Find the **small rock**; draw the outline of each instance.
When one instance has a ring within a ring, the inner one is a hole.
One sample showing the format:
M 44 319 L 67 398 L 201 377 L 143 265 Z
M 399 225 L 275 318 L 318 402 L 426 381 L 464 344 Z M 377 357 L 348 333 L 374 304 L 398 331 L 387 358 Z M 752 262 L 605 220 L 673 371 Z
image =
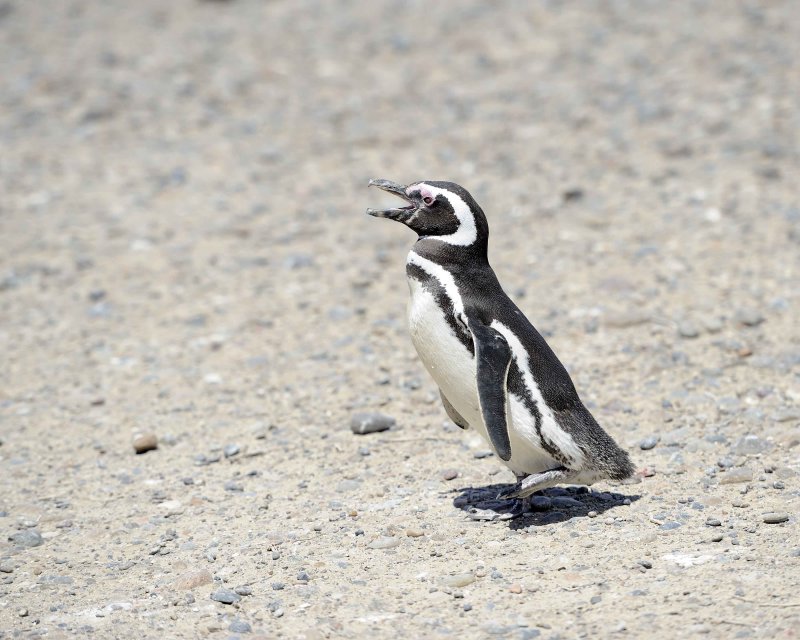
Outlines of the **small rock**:
M 637 564 L 645 568 L 646 569 L 651 569 L 653 566 L 651 561 L 646 559 L 642 559 L 637 561 Z
M 244 487 L 240 484 L 232 480 L 231 480 L 224 483 L 224 490 L 231 492 L 244 492 Z
M 245 621 L 236 619 L 231 622 L 227 630 L 237 633 L 250 633 L 252 630 L 251 625 Z
M 176 590 L 183 591 L 190 591 L 200 586 L 213 583 L 213 578 L 210 572 L 206 569 L 200 569 L 186 572 L 178 576 L 173 582 L 173 586 Z
M 419 529 L 407 529 L 406 532 L 406 536 L 414 538 L 421 537 L 424 535 L 424 531 L 423 531 Z
M 474 453 L 473 456 L 476 459 L 484 459 L 492 456 L 495 454 L 491 451 L 487 450 L 482 450 Z
M 142 454 L 149 451 L 157 449 L 158 445 L 158 441 L 157 436 L 153 433 L 145 433 L 136 435 L 133 440 L 133 447 L 136 454 Z
M 12 573 L 14 570 L 14 564 L 12 560 L 8 559 L 3 559 L 5 560 L 0 561 L 0 573 Z
M 368 544 L 368 547 L 372 549 L 390 549 L 398 546 L 400 543 L 399 539 L 392 537 L 385 536 L 381 536 Z
M 233 444 L 229 444 L 224 447 L 223 453 L 226 458 L 233 457 L 240 453 L 240 449 L 239 445 Z
M 740 456 L 751 455 L 756 455 L 765 452 L 771 448 L 770 442 L 752 434 L 748 434 L 739 439 L 730 449 L 731 454 Z
M 747 482 L 752 481 L 752 470 L 747 467 L 731 468 L 723 474 L 720 475 L 719 483 L 722 485 Z
M 441 475 L 442 479 L 448 481 L 452 480 L 458 477 L 459 473 L 456 469 L 448 469 L 443 471 Z
M 239 586 L 234 589 L 235 593 L 236 593 L 241 596 L 248 596 L 252 595 L 252 589 L 248 586 Z
M 764 317 L 758 310 L 750 308 L 744 308 L 746 309 L 741 309 L 736 312 L 735 317 L 736 322 L 742 325 L 749 326 L 757 326 L 764 321 Z
M 681 337 L 690 339 L 697 338 L 700 334 L 700 330 L 694 322 L 690 320 L 682 320 L 678 325 L 678 332 Z
M 233 604 L 240 601 L 241 597 L 233 591 L 226 589 L 220 589 L 210 595 L 212 600 L 225 604 Z
M 441 577 L 441 583 L 445 586 L 453 588 L 462 588 L 476 581 L 476 577 L 472 572 L 463 573 Z
M 522 588 L 520 584 L 512 584 L 509 588 L 509 592 L 512 593 L 517 594 L 521 594 L 522 592 Z
M 284 613 L 285 613 L 283 609 L 281 608 L 276 608 L 273 613 L 274 617 L 279 618 L 283 617 Z
M 772 512 L 764 515 L 763 518 L 764 523 L 769 524 L 778 524 L 789 521 L 789 517 L 788 513 L 782 512 Z
M 271 586 L 273 590 L 279 591 L 284 589 L 285 588 L 285 584 L 281 582 L 273 582 Z
M 711 517 L 707 519 L 705 524 L 708 526 L 717 527 L 721 526 L 722 523 L 719 519 Z
M 42 545 L 44 541 L 39 531 L 35 529 L 27 529 L 13 534 L 8 537 L 9 540 L 16 545 L 24 547 L 36 547 Z
M 350 427 L 353 434 L 362 435 L 371 433 L 382 432 L 388 430 L 396 424 L 395 418 L 381 413 L 358 413 L 352 416 Z
M 650 450 L 654 448 L 658 444 L 660 440 L 660 436 L 656 435 L 651 435 L 642 439 L 639 444 L 641 450 Z

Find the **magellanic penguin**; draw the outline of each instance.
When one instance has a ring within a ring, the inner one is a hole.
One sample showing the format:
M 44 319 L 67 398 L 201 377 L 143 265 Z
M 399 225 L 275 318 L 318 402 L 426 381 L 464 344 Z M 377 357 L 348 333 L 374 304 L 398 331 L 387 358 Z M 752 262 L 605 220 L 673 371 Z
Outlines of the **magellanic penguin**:
M 419 235 L 407 258 L 406 271 L 411 294 L 408 309 L 410 333 L 418 355 L 438 386 L 446 414 L 461 428 L 474 428 L 490 443 L 496 455 L 517 475 L 517 485 L 500 496 L 504 498 L 523 498 L 512 511 L 513 516 L 525 511 L 530 494 L 561 483 L 589 485 L 602 479 L 623 480 L 635 472 L 627 453 L 603 430 L 579 398 L 568 372 L 536 329 L 503 290 L 487 258 L 489 228 L 482 210 L 465 188 L 451 182 L 425 181 L 405 186 L 378 178 L 368 183 L 407 201 L 407 206 L 382 210 L 367 209 L 369 215 L 401 222 Z

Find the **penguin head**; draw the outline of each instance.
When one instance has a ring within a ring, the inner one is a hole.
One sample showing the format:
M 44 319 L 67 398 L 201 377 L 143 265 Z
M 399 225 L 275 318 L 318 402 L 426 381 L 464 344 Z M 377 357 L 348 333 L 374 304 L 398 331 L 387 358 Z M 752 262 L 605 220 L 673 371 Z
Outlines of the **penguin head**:
M 484 213 L 469 193 L 461 186 L 451 182 L 435 181 L 416 182 L 406 186 L 382 179 L 372 179 L 369 184 L 400 197 L 408 203 L 406 206 L 381 210 L 368 209 L 367 213 L 371 216 L 390 219 L 403 223 L 414 231 L 422 238 L 428 238 L 459 246 L 471 246 L 477 243 L 485 245 L 488 235 L 488 227 Z

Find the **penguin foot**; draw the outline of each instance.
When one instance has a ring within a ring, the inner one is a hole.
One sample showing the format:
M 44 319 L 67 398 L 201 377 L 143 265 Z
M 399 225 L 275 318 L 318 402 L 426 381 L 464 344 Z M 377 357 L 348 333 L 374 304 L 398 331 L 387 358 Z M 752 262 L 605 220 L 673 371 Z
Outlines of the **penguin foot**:
M 579 472 L 562 467 L 544 472 L 528 475 L 511 488 L 501 491 L 496 498 L 504 500 L 526 498 L 536 492 L 559 484 L 568 484 L 574 480 L 579 476 Z

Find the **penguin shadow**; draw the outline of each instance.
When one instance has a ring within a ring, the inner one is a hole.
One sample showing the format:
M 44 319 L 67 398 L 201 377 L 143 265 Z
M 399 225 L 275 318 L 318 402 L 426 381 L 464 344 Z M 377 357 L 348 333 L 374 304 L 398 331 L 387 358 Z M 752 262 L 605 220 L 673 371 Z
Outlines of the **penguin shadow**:
M 641 495 L 623 495 L 615 492 L 593 491 L 585 486 L 554 487 L 537 492 L 531 496 L 531 504 L 529 510 L 520 515 L 514 515 L 515 501 L 496 498 L 499 493 L 516 485 L 494 484 L 481 487 L 466 487 L 453 490 L 459 494 L 453 499 L 453 505 L 464 512 L 470 519 L 478 521 L 506 521 L 512 530 L 524 529 L 533 526 L 546 526 L 560 523 L 579 517 L 598 517 L 605 512 L 620 506 L 626 506 L 640 499 Z

